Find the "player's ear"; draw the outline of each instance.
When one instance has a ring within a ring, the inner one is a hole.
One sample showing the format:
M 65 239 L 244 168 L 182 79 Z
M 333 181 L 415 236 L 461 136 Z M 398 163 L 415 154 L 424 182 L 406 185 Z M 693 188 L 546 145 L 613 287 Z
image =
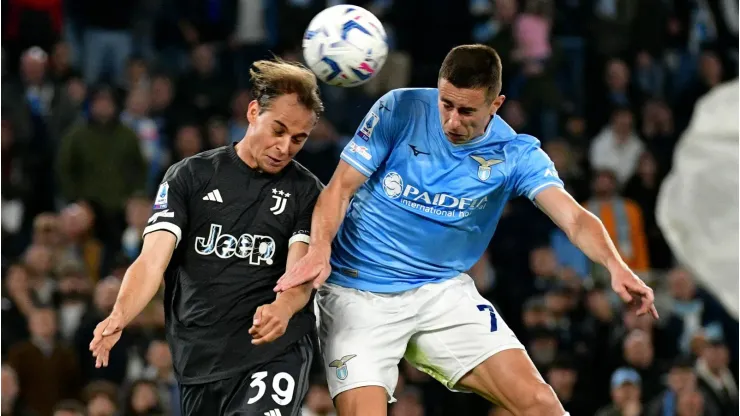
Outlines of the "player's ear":
M 259 115 L 260 111 L 260 106 L 257 100 L 253 100 L 249 103 L 246 116 L 249 123 L 249 124 L 253 124 L 256 120 Z
M 503 104 L 506 98 L 504 95 L 499 95 L 493 100 L 491 108 L 492 112 L 492 113 L 496 113 Z

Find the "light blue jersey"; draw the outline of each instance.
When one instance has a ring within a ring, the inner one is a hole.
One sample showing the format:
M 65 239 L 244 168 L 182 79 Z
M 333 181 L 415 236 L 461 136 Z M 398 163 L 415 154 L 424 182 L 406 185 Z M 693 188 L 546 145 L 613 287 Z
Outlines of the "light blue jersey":
M 388 93 L 376 102 L 341 155 L 343 160 L 368 177 L 351 201 L 346 216 L 333 243 L 331 262 L 333 271 L 328 281 L 341 286 L 381 293 L 401 292 L 426 284 L 446 280 L 470 269 L 481 256 L 488 245 L 507 201 L 516 196 L 525 196 L 532 200 L 541 191 L 551 186 L 563 187 L 553 164 L 534 137 L 517 133 L 496 115 L 482 136 L 463 144 L 452 144 L 444 134 L 437 105 L 438 89 L 399 89 Z

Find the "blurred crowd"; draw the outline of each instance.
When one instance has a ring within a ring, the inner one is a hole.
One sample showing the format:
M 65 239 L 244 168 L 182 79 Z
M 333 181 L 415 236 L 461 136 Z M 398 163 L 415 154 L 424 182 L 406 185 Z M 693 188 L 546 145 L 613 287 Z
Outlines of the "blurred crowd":
M 476 41 L 495 47 L 503 60 L 505 103 L 499 114 L 518 131 L 538 136 L 571 194 L 602 220 L 626 262 L 655 288 L 661 320 L 638 317 L 610 291 L 607 274 L 593 264 L 528 201 L 514 200 L 507 207 L 490 248 L 470 272 L 482 294 L 491 300 L 525 345 L 535 363 L 572 415 L 671 416 L 738 415 L 738 321 L 674 259 L 655 220 L 655 202 L 662 179 L 671 167 L 673 149 L 690 120 L 695 102 L 719 83 L 737 77 L 738 2 L 699 0 L 377 0 L 351 2 L 368 8 L 385 23 L 392 49 L 385 67 L 370 83 L 351 90 L 321 86 L 327 110 L 297 159 L 327 183 L 345 145 L 373 101 L 391 88 L 435 86 L 439 63 L 452 46 Z M 246 108 L 250 100 L 248 69 L 252 61 L 275 55 L 301 61 L 300 41 L 310 18 L 335 0 L 6 0 L 2 2 L 2 416 L 179 415 L 179 394 L 164 333 L 163 304 L 160 296 L 125 331 L 106 368 L 96 370 L 88 348 L 94 326 L 111 311 L 125 269 L 138 254 L 157 185 L 169 165 L 201 151 L 241 140 L 247 127 Z M 390 415 L 506 415 L 504 411 L 471 394 L 454 394 L 404 362 Z M 305 402 L 303 416 L 334 415 L 318 354 L 313 382 Z

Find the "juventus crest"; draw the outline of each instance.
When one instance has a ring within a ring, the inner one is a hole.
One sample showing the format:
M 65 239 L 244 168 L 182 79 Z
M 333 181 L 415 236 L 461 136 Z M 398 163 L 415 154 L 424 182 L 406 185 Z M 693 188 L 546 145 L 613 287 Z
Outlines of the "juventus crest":
M 272 191 L 272 196 L 275 200 L 275 205 L 270 208 L 270 210 L 273 214 L 277 216 L 284 212 L 286 206 L 287 200 L 292 194 L 273 188 Z

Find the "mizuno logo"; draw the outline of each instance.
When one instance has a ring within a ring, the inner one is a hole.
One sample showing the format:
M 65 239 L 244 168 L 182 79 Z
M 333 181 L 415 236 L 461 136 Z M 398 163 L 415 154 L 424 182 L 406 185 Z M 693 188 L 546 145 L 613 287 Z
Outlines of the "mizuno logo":
M 430 153 L 419 150 L 415 145 L 409 145 L 415 157 L 421 154 L 428 155 L 430 155 Z

